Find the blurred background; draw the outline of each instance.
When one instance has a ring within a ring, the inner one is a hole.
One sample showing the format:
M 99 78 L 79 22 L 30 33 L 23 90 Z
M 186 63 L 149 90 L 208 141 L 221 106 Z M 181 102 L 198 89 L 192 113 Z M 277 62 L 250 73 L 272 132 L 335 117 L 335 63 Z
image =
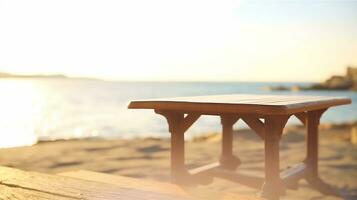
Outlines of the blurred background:
M 307 87 L 312 84 L 322 82 L 334 75 L 345 75 L 347 66 L 357 65 L 357 1 L 179 1 L 80 1 L 8 1 L 0 0 L 0 72 L 0 90 L 2 95 L 0 107 L 0 132 L 7 134 L 0 142 L 0 147 L 31 145 L 40 140 L 66 139 L 88 137 L 123 138 L 148 137 L 165 137 L 167 130 L 164 120 L 148 111 L 126 110 L 129 100 L 147 98 L 218 94 L 241 93 L 344 96 L 357 100 L 357 94 L 349 89 L 339 90 L 280 90 L 292 86 Z M 323 122 L 339 123 L 357 120 L 357 104 L 334 110 L 324 116 Z M 191 130 L 193 134 L 217 129 L 219 120 L 207 118 L 200 121 L 200 125 Z
M 135 177 L 143 177 L 169 181 L 169 135 L 166 120 L 149 110 L 128 110 L 127 105 L 132 100 L 152 98 L 242 93 L 259 94 L 333 96 L 350 97 L 353 104 L 329 109 L 322 118 L 320 148 L 320 172 L 322 177 L 339 188 L 344 197 L 332 197 L 323 195 L 311 189 L 303 182 L 300 191 L 289 192 L 283 199 L 357 199 L 357 193 L 357 29 L 357 1 L 318 0 L 266 1 L 244 0 L 233 1 L 187 0 L 176 1 L 160 0 L 136 0 L 126 1 L 104 0 L 64 0 L 60 1 L 38 0 L 0 0 L 0 164 L 27 170 L 55 173 L 71 170 L 83 169 Z M 190 167 L 216 160 L 220 153 L 220 118 L 204 116 L 187 132 L 187 163 Z M 241 122 L 235 125 L 235 152 L 247 164 L 241 168 L 257 175 L 263 171 L 263 142 Z M 304 159 L 305 148 L 304 137 L 305 131 L 297 119 L 291 118 L 281 145 L 281 168 Z M 216 181 L 211 187 L 215 190 L 254 194 L 255 190 L 222 181 Z

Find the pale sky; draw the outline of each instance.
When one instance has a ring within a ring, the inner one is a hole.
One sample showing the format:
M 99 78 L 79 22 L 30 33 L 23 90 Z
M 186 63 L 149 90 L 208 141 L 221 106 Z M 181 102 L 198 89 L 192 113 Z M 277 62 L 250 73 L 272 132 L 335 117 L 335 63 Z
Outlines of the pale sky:
M 59 1 L 47 0 L 0 0 L 0 71 L 16 73 L 61 73 L 72 76 L 83 76 L 117 80 L 151 80 L 164 81 L 168 80 L 185 81 L 320 81 L 335 73 L 344 73 L 345 65 L 357 65 L 357 1 L 236 1 L 182 0 L 178 1 L 168 0 L 130 0 L 124 1 L 112 0 L 63 0 Z

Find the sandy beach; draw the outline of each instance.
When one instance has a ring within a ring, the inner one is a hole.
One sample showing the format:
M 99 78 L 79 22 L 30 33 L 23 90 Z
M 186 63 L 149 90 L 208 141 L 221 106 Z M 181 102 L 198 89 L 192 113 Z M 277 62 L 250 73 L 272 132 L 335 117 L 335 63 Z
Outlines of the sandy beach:
M 168 139 L 150 139 L 117 140 L 89 139 L 54 141 L 41 142 L 33 146 L 4 149 L 0 149 L 0 165 L 8 166 L 26 170 L 50 173 L 58 173 L 72 170 L 83 169 L 112 174 L 164 181 L 169 181 L 169 163 L 170 143 Z M 322 124 L 320 128 L 320 157 L 319 168 L 321 177 L 327 182 L 339 188 L 342 197 L 325 196 L 309 188 L 305 181 L 300 182 L 300 189 L 296 191 L 290 190 L 281 199 L 305 199 L 318 200 L 357 199 L 357 146 L 350 143 L 351 124 L 332 125 Z M 243 162 L 239 169 L 251 173 L 263 175 L 263 142 L 252 132 L 248 130 L 235 131 L 234 147 L 235 154 L 239 156 Z M 188 167 L 193 167 L 216 161 L 220 153 L 220 134 L 209 133 L 204 137 L 196 138 L 187 142 L 186 154 Z M 281 170 L 304 159 L 305 151 L 304 128 L 300 126 L 288 126 L 281 142 Z M 257 195 L 257 191 L 225 180 L 215 179 L 213 183 L 207 186 L 199 186 L 218 191 L 237 192 L 253 196 Z

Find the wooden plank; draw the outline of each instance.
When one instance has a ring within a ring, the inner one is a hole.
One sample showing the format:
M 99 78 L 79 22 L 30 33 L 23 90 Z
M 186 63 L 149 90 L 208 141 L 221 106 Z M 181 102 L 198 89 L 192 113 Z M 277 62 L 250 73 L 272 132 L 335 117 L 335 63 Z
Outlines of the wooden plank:
M 67 197 L 49 193 L 42 192 L 34 190 L 25 189 L 18 187 L 9 187 L 4 185 L 0 185 L 0 199 L 3 200 L 47 200 L 51 199 L 60 200 L 76 200 L 76 198 Z
M 27 172 L 11 168 L 4 167 L 0 167 L 0 186 L 9 188 L 5 191 L 7 192 L 0 191 L 5 198 L 10 195 L 14 195 L 20 197 L 17 199 L 37 199 L 35 198 L 22 198 L 32 194 L 39 199 L 45 199 L 46 195 L 51 195 L 57 198 L 46 198 L 49 199 L 60 199 L 56 196 L 67 199 L 79 199 L 102 200 L 116 199 L 135 200 L 145 200 L 149 199 L 154 200 L 165 200 L 169 199 L 180 200 L 185 200 L 192 199 L 179 194 L 171 194 L 154 191 L 144 190 L 139 187 L 135 188 L 120 187 L 112 184 L 104 183 L 100 183 L 55 175 L 51 175 L 33 172 Z M 9 192 L 12 194 L 5 194 Z
M 291 114 L 314 110 L 317 110 L 339 105 L 350 104 L 351 100 L 348 98 L 335 97 L 293 96 L 271 95 L 248 95 L 238 94 L 236 95 L 221 95 L 185 97 L 172 98 L 132 101 L 128 106 L 128 108 L 135 109 L 142 109 L 175 110 L 188 113 L 193 112 L 200 112 L 203 114 L 210 113 L 230 113 L 253 114 L 264 114 L 268 115 L 275 114 Z
M 280 171 L 279 167 L 280 163 L 279 148 L 279 142 L 285 125 L 287 122 L 288 118 L 286 115 L 285 117 L 281 116 L 279 117 L 276 116 L 265 119 L 265 137 L 264 141 L 265 159 L 265 181 L 261 193 L 262 197 L 266 198 L 270 200 L 276 200 L 280 199 L 280 195 L 282 195 L 286 192 L 283 184 L 280 178 Z
M 147 101 L 152 101 L 175 102 L 183 102 L 206 103 L 221 103 L 244 104 L 250 104 L 281 105 L 286 105 L 298 103 L 318 102 L 325 101 L 336 101 L 347 98 L 334 97 L 308 96 L 293 96 L 271 95 L 248 95 L 238 94 L 236 95 L 222 95 L 200 96 L 184 97 L 170 98 L 160 99 L 144 100 Z
M 216 163 L 213 163 L 206 165 L 193 169 L 189 170 L 189 173 L 192 175 L 203 174 L 207 173 L 212 170 L 220 167 L 220 163 L 218 162 L 214 162 Z
M 264 124 L 259 118 L 255 117 L 248 116 L 246 117 L 242 117 L 242 120 L 253 130 L 254 130 L 259 137 L 264 140 L 265 136 L 265 129 Z
M 264 181 L 264 179 L 265 178 L 248 175 L 234 171 L 224 169 L 220 168 L 216 168 L 209 171 L 209 172 L 212 176 L 223 179 L 238 183 L 240 183 L 246 186 L 257 189 L 261 189 L 261 187 Z
M 280 173 L 280 177 L 284 183 L 287 188 L 292 189 L 297 189 L 297 184 L 300 179 L 304 178 L 304 176 L 308 173 L 308 169 L 305 163 L 299 163 L 286 170 L 285 170 Z
M 142 187 L 143 189 L 147 189 L 151 190 L 153 189 L 164 193 L 167 187 L 168 191 L 172 191 L 177 192 L 185 196 L 186 195 L 190 196 L 197 200 L 262 200 L 264 199 L 253 197 L 249 197 L 238 194 L 227 193 L 211 191 L 207 191 L 201 187 L 200 188 L 194 187 L 182 187 L 167 183 L 165 183 L 149 180 L 140 180 L 132 178 L 106 174 L 95 172 L 81 170 L 79 171 L 74 171 L 62 173 L 58 174 L 60 175 L 87 180 L 94 181 L 102 183 L 108 183 L 113 184 L 119 186 L 123 186 L 123 181 L 130 187 Z
M 304 112 L 300 113 L 296 113 L 295 115 L 298 119 L 303 125 L 306 125 L 307 114 Z
M 182 196 L 188 197 L 188 194 L 180 187 L 174 184 L 144 179 L 139 179 L 121 176 L 106 174 L 97 172 L 82 170 L 75 170 L 77 171 L 72 171 L 60 173 L 58 175 L 69 177 L 77 178 L 85 180 L 94 181 L 98 182 L 111 184 L 122 187 L 129 188 L 139 188 L 145 191 L 160 192 L 158 193 L 176 194 Z
M 181 132 L 185 132 L 191 127 L 193 123 L 197 121 L 200 116 L 200 114 L 194 113 L 189 113 L 183 120 L 181 123 L 179 128 Z
M 241 163 L 240 159 L 236 156 L 233 153 L 233 127 L 235 123 L 239 120 L 239 117 L 232 115 L 221 115 L 220 118 L 221 118 L 222 130 L 222 135 L 221 150 L 222 150 L 220 158 L 220 163 L 222 168 L 228 169 L 235 170 Z
M 182 113 L 171 111 L 165 111 L 156 109 L 155 112 L 165 117 L 168 123 L 169 127 L 169 131 L 171 134 L 171 147 L 170 152 L 171 160 L 170 158 L 171 174 L 171 182 L 178 183 L 182 184 L 190 182 L 191 184 L 192 180 L 188 178 L 189 176 L 188 172 L 185 166 L 185 150 L 184 131 L 182 127 L 186 124 L 194 123 L 194 118 L 186 118 L 190 120 L 185 121 L 185 115 Z M 186 117 L 188 117 L 191 115 L 187 115 Z M 199 115 L 196 116 L 199 117 Z
M 266 200 L 261 198 L 255 197 L 251 197 L 234 193 L 220 192 L 213 192 L 215 191 L 205 189 L 201 187 L 197 188 L 188 188 L 186 189 L 188 193 L 196 199 L 203 200 Z

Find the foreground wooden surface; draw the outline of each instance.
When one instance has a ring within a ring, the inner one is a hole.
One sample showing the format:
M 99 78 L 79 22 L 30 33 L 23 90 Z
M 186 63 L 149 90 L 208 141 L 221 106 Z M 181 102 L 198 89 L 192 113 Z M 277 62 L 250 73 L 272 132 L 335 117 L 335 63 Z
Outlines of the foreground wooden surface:
M 64 172 L 84 169 L 114 175 L 170 182 L 169 170 L 170 141 L 166 139 L 105 140 L 101 139 L 84 139 L 80 140 L 41 142 L 33 146 L 7 149 L 0 149 L 0 166 L 10 166 L 27 171 L 34 171 L 53 174 Z M 281 200 L 317 199 L 322 200 L 357 200 L 357 192 L 357 146 L 350 143 L 351 125 L 333 125 L 322 124 L 320 128 L 319 171 L 322 179 L 338 188 L 343 197 L 335 197 L 322 194 L 310 187 L 306 181 L 298 182 L 299 190 L 287 190 L 286 196 L 281 196 Z M 246 129 L 234 130 L 233 146 L 235 155 L 239 155 L 243 164 L 236 172 L 264 177 L 264 147 L 260 138 L 255 135 L 253 131 Z M 186 164 L 193 168 L 217 161 L 221 148 L 221 134 L 208 134 L 187 142 L 186 149 Z M 305 157 L 305 128 L 301 126 L 288 126 L 282 136 L 280 153 L 281 169 L 285 169 L 295 163 L 301 162 Z M 208 190 L 242 194 L 252 197 L 257 197 L 257 190 L 249 187 L 219 178 L 215 178 L 212 184 L 198 187 Z
M 201 188 L 189 187 L 184 188 L 173 184 L 149 180 L 138 179 L 120 176 L 111 175 L 102 173 L 95 172 L 83 170 L 76 171 L 72 171 L 58 174 L 64 176 L 103 183 L 113 184 L 114 185 L 127 188 L 139 188 L 145 191 L 152 191 L 160 193 L 169 194 L 174 194 L 183 197 L 191 199 L 213 200 L 264 200 L 264 199 L 252 197 L 249 197 L 237 194 L 217 192 L 213 191 L 209 191 Z
M 144 200 L 148 199 L 157 200 L 165 200 L 169 199 L 178 200 L 187 200 L 192 198 L 185 197 L 181 195 L 164 193 L 153 191 L 144 190 L 140 188 L 127 188 L 109 184 L 83 180 L 62 176 L 45 174 L 33 172 L 27 172 L 11 168 L 4 167 L 0 167 L 0 199 L 40 199 L 88 199 L 92 200 L 121 199 Z
M 71 171 L 57 174 L 59 175 L 83 180 L 92 181 L 103 183 L 110 184 L 121 187 L 128 188 L 132 189 L 139 188 L 144 191 L 149 191 L 167 194 L 174 194 L 185 197 L 189 197 L 189 195 L 180 187 L 173 184 L 155 181 L 150 181 L 146 180 L 127 177 L 122 176 L 118 176 L 107 174 L 90 171 L 82 170 L 78 170 L 74 171 Z
M 116 176 L 86 171 L 80 171 L 64 173 L 60 175 L 52 175 L 34 172 L 26 172 L 21 170 L 5 167 L 0 167 L 0 199 L 15 199 L 22 200 L 33 199 L 37 200 L 48 199 L 67 199 L 110 200 L 114 199 L 133 200 L 179 200 L 208 199 L 237 200 L 241 199 L 248 200 L 253 199 L 232 194 L 225 194 L 219 193 L 187 191 L 172 184 L 153 181 L 148 181 L 130 178 Z

